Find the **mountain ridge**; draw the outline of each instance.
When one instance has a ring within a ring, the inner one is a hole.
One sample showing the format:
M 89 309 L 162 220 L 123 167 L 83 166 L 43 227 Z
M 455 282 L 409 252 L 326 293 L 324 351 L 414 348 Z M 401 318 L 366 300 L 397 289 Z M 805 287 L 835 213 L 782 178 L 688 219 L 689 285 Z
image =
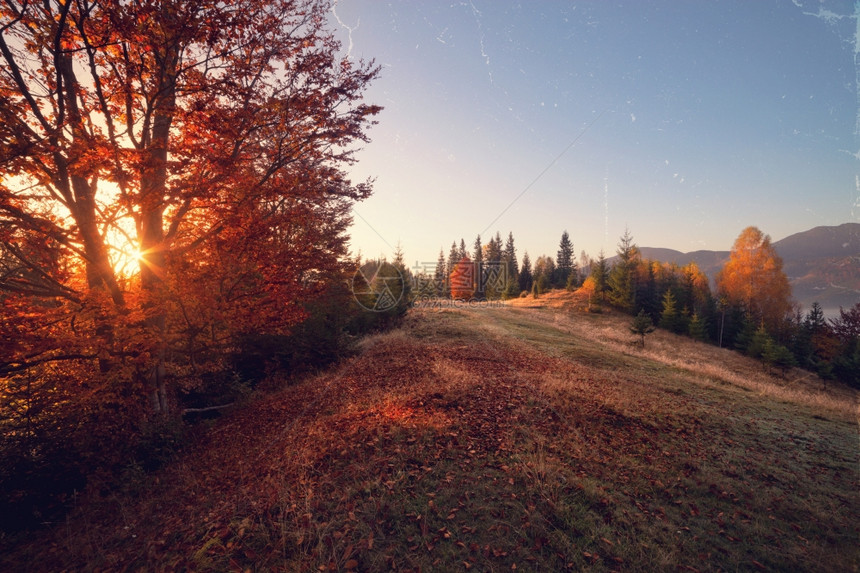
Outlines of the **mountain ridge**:
M 784 269 L 791 285 L 794 298 L 805 310 L 814 302 L 819 302 L 828 316 L 836 316 L 840 307 L 849 308 L 860 301 L 860 223 L 845 223 L 837 226 L 820 226 L 793 234 L 772 243 L 779 256 L 783 259 Z M 677 264 L 681 266 L 695 262 L 714 284 L 718 273 L 729 259 L 730 251 L 699 250 L 685 253 L 673 249 L 654 247 L 639 247 L 643 258 Z

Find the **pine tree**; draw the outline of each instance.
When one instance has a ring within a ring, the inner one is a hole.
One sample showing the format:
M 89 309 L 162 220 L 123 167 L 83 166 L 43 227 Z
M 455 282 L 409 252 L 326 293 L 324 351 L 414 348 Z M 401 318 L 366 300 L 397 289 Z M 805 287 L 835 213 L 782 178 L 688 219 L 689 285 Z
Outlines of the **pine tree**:
M 480 234 L 478 235 L 475 240 L 473 248 L 473 252 L 472 259 L 475 263 L 480 264 L 483 262 L 483 251 Z
M 519 271 L 514 240 L 512 232 L 510 231 L 504 248 L 502 257 L 506 267 L 506 279 L 505 298 L 510 298 L 518 296 L 520 291 L 519 284 Z
M 526 251 L 523 256 L 522 267 L 519 274 L 519 287 L 521 291 L 527 292 L 531 290 L 533 280 L 530 257 Z
M 450 283 L 450 278 L 451 274 L 455 269 L 461 258 L 459 250 L 455 240 L 451 246 L 448 257 L 447 264 L 447 268 L 446 277 L 448 277 Z M 449 285 L 447 290 L 450 292 L 450 284 Z
M 514 238 L 512 232 L 509 232 L 509 235 L 503 251 L 504 255 L 504 260 L 508 263 L 511 276 L 516 277 L 518 276 L 519 272 L 518 264 L 516 254 L 516 250 L 514 242 Z
M 497 232 L 495 237 L 489 241 L 487 255 L 485 258 L 487 263 L 492 264 L 501 262 L 502 256 L 502 240 L 500 234 Z
M 411 304 L 413 297 L 412 292 L 413 278 L 411 270 L 405 265 L 405 256 L 400 241 L 398 241 L 393 254 L 394 254 L 393 266 L 397 269 L 400 274 L 402 281 L 402 297 L 404 302 Z
M 699 316 L 695 311 L 689 323 L 689 334 L 692 339 L 699 341 L 704 341 L 707 336 L 707 321 Z
M 556 261 L 556 275 L 554 284 L 559 287 L 565 287 L 571 274 L 575 271 L 576 267 L 574 259 L 574 248 L 567 231 L 565 230 L 562 235 L 560 241 Z
M 749 356 L 755 358 L 759 358 L 763 356 L 768 344 L 772 344 L 773 342 L 766 329 L 762 323 L 754 332 L 744 352 Z
M 767 366 L 779 368 L 784 378 L 788 370 L 797 365 L 797 363 L 794 356 L 788 348 L 775 342 L 769 338 L 765 342 L 761 357 L 762 360 Z
M 461 238 L 459 249 L 460 260 L 461 259 L 465 257 L 468 257 L 468 254 L 466 248 L 465 242 L 463 238 Z
M 440 251 L 434 275 L 434 281 L 436 288 L 436 296 L 448 296 L 447 287 L 447 278 L 446 264 L 444 252 L 440 247 Z
M 457 241 L 454 241 L 451 245 L 451 249 L 448 253 L 448 262 L 447 273 L 449 277 L 454 270 L 454 267 L 459 263 L 461 258 L 460 254 L 460 250 L 457 246 Z
M 671 289 L 669 289 L 664 293 L 662 306 L 662 311 L 660 319 L 660 327 L 673 332 L 677 332 L 679 321 L 679 312 L 678 314 L 676 299 Z
M 474 265 L 475 272 L 476 290 L 474 294 L 476 299 L 481 299 L 485 298 L 484 286 L 482 276 L 485 271 L 484 264 L 483 249 L 480 235 L 477 236 L 473 244 L 473 254 L 472 258 Z
M 591 271 L 590 276 L 592 277 L 594 286 L 594 296 L 597 301 L 603 301 L 605 297 L 605 293 L 608 287 L 607 281 L 608 283 L 609 268 L 603 250 L 601 250 L 598 257 L 597 261 L 591 265 Z
M 631 313 L 635 305 L 636 285 L 635 278 L 636 266 L 639 259 L 639 249 L 634 243 L 627 228 L 618 246 L 617 254 L 619 259 L 610 272 L 608 280 L 610 302 L 617 307 Z
M 645 336 L 655 330 L 651 317 L 642 309 L 634 319 L 630 327 L 631 333 L 641 336 L 640 343 L 644 349 L 645 343 Z

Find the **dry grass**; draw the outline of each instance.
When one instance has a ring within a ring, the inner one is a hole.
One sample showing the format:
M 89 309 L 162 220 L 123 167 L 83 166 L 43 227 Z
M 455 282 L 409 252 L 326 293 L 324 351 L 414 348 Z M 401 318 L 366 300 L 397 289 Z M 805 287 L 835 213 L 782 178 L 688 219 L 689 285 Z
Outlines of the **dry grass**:
M 629 331 L 630 317 L 609 311 L 598 316 L 585 312 L 582 297 L 562 291 L 554 291 L 545 295 L 544 306 L 538 306 L 542 299 L 532 302 L 532 306 L 523 305 L 530 299 L 517 299 L 509 304 L 518 312 L 520 308 L 540 308 L 544 312 L 529 312 L 529 318 L 582 340 L 588 340 L 620 355 L 646 359 L 687 372 L 696 383 L 703 385 L 730 385 L 751 391 L 759 395 L 808 407 L 820 414 L 835 416 L 843 420 L 859 420 L 858 392 L 841 384 L 827 382 L 812 373 L 799 369 L 793 369 L 785 376 L 767 370 L 761 362 L 744 356 L 732 350 L 720 348 L 660 330 L 648 336 L 644 350 L 634 343 L 636 339 Z
M 3 550 L 0 565 L 5 570 L 371 571 L 456 570 L 502 571 L 804 570 L 857 571 L 858 538 L 856 393 L 836 387 L 805 389 L 803 380 L 779 380 L 744 358 L 662 333 L 650 337 L 645 351 L 632 347 L 624 317 L 581 313 L 573 296 L 555 294 L 537 300 L 546 307 L 525 308 L 527 298 L 508 308 L 413 312 L 402 329 L 363 340 L 360 354 L 325 373 L 261 399 L 220 422 L 176 463 L 153 476 L 137 495 L 91 498 L 61 527 Z

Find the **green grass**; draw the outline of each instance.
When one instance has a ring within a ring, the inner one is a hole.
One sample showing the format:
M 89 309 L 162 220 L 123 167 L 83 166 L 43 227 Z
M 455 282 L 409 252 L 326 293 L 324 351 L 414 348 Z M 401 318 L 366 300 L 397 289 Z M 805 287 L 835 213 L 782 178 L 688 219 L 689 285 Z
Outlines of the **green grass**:
M 4 569 L 62 570 L 441 571 L 611 571 L 697 570 L 702 571 L 856 571 L 858 562 L 858 467 L 856 391 L 770 376 L 756 362 L 665 333 L 650 335 L 644 351 L 632 344 L 625 317 L 566 309 L 514 308 L 412 312 L 402 329 L 363 341 L 360 354 L 332 370 L 260 400 L 220 422 L 178 462 L 151 477 L 138 499 L 90 497 L 65 525 L 5 550 Z

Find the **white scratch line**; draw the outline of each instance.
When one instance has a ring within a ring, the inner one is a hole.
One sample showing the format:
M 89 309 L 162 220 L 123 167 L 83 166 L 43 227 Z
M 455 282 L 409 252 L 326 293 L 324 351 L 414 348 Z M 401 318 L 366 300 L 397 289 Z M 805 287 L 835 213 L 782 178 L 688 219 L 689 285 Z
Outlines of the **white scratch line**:
M 348 31 L 348 40 L 347 59 L 351 58 L 353 47 L 353 42 L 352 33 L 359 28 L 360 24 L 360 18 L 354 27 L 351 27 L 345 24 L 337 14 L 336 9 L 338 4 L 338 0 L 335 0 L 333 4 L 331 9 L 332 13 L 339 24 Z
M 479 42 L 481 54 L 487 66 L 491 66 L 490 56 L 486 52 L 485 48 L 483 27 L 480 20 L 482 13 L 477 9 L 472 0 L 469 3 L 477 25 L 479 33 Z M 494 84 L 492 73 L 492 68 L 488 72 L 491 85 Z

